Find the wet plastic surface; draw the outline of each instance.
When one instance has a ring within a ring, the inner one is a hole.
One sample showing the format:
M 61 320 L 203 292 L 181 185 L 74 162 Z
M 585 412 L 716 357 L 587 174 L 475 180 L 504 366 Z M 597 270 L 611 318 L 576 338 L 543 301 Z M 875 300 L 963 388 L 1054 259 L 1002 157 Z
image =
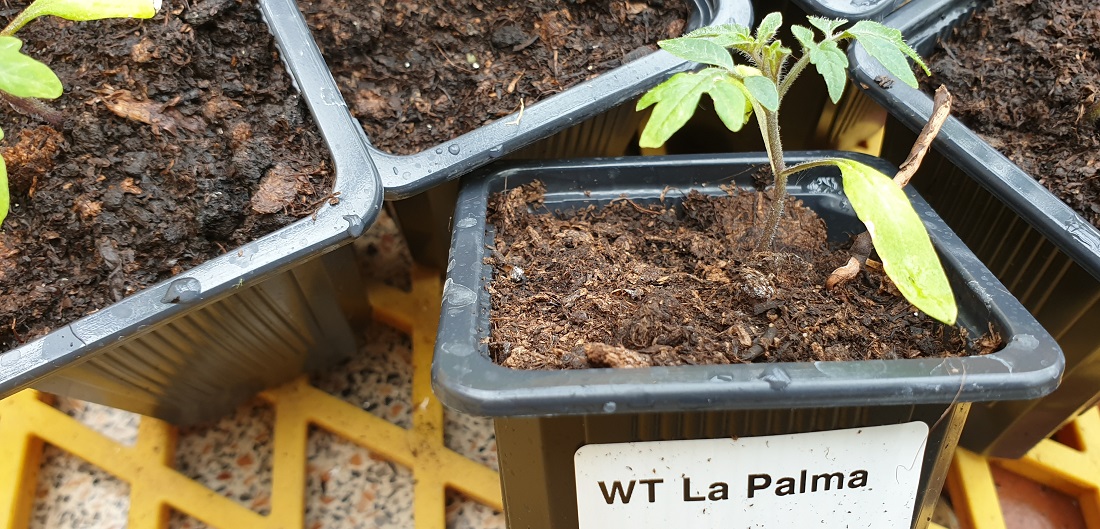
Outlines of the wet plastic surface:
M 811 15 L 823 16 L 829 18 L 843 18 L 851 21 L 864 20 L 864 19 L 877 21 L 881 20 L 909 0 L 794 0 L 801 8 Z
M 1066 377 L 1058 391 L 1042 400 L 974 407 L 962 445 L 981 454 L 1017 458 L 1100 399 L 1100 344 L 1095 337 L 1100 318 L 1100 232 L 960 121 L 949 118 L 935 141 L 934 149 L 912 182 L 955 231 L 1057 340 L 1067 357 Z M 931 115 L 931 96 L 896 81 L 886 90 L 874 79 L 890 75 L 857 44 L 849 52 L 851 75 L 860 88 L 889 112 L 883 156 L 895 162 L 903 159 L 914 136 Z M 915 0 L 884 21 L 901 30 L 907 41 L 926 57 L 934 50 L 937 40 L 948 36 L 954 26 L 967 22 L 978 1 Z
M 311 112 L 329 149 L 336 174 L 334 193 L 339 193 L 339 204 L 326 204 L 312 218 L 306 218 L 147 289 L 18 348 L 0 354 L 0 398 L 32 385 L 75 397 L 181 423 L 196 422 L 222 414 L 258 390 L 286 381 L 305 370 L 322 367 L 355 350 L 347 314 L 366 310 L 364 296 L 338 281 L 344 274 L 358 274 L 343 252 L 329 253 L 363 233 L 379 213 L 384 191 L 365 147 L 366 140 L 358 123 L 351 117 L 293 0 L 261 0 L 260 8 L 282 52 L 281 56 Z
M 1065 361 L 1055 341 L 957 238 L 914 191 L 906 189 L 942 258 L 960 305 L 960 323 L 978 333 L 991 322 L 1007 341 L 1004 350 L 982 357 L 853 362 L 789 363 L 667 367 L 638 370 L 518 371 L 495 365 L 488 357 L 484 339 L 488 333 L 489 300 L 484 285 L 492 271 L 482 265 L 486 242 L 485 208 L 488 194 L 507 186 L 512 187 L 537 178 L 547 185 L 546 205 L 552 209 L 564 209 L 586 203 L 605 203 L 624 194 L 641 201 L 658 197 L 666 186 L 722 194 L 718 186 L 730 181 L 749 189 L 754 168 L 767 163 L 762 154 L 635 158 L 532 163 L 497 168 L 466 180 L 458 201 L 433 373 L 433 386 L 445 405 L 471 414 L 495 416 L 538 416 L 656 412 L 922 404 L 1038 398 L 1056 388 Z M 839 173 L 830 167 L 803 173 L 790 184 L 790 191 L 823 215 L 835 240 L 862 228 L 842 194 Z M 890 174 L 897 171 L 875 158 L 848 153 L 789 153 L 789 164 L 824 155 L 851 157 L 878 167 Z

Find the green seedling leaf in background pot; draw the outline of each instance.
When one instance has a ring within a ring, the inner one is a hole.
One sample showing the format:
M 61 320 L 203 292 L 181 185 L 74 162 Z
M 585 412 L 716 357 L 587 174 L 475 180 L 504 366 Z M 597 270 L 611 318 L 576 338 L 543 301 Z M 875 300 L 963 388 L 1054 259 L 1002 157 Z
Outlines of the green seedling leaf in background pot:
M 23 11 L 3 30 L 3 34 L 8 35 L 13 34 L 29 22 L 41 16 L 50 15 L 74 21 L 86 21 L 110 18 L 152 18 L 161 7 L 161 0 L 36 0 Z
M 910 303 L 931 317 L 950 325 L 955 323 L 958 310 L 951 287 L 924 225 L 902 189 L 888 176 L 864 164 L 849 160 L 828 160 L 839 167 L 842 174 L 844 191 L 857 215 L 866 226 L 886 273 Z
M 63 90 L 62 83 L 48 66 L 20 52 L 23 42 L 17 38 L 9 36 L 0 36 L 0 90 L 17 97 L 27 97 L 51 99 L 59 97 Z

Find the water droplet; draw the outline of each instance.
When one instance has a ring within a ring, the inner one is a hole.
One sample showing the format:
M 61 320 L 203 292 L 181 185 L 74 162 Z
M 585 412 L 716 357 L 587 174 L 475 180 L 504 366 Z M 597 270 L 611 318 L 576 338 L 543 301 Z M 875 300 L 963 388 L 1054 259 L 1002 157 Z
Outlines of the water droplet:
M 617 406 L 615 402 L 608 402 L 603 405 L 603 411 L 607 413 L 612 413 L 616 411 L 617 407 Z
M 467 217 L 460 220 L 454 225 L 459 228 L 470 228 L 476 225 L 477 222 L 475 218 L 471 217 Z
M 356 215 L 345 215 L 341 218 L 348 222 L 348 227 L 346 230 L 347 234 L 352 237 L 359 237 L 366 230 L 366 225 L 360 217 Z
M 200 283 L 196 278 L 181 278 L 171 282 L 165 294 L 161 299 L 162 303 L 184 303 L 192 301 L 198 298 L 201 292 L 201 287 Z
M 402 173 L 401 177 L 405 179 L 407 179 L 411 178 L 411 172 L 407 171 L 403 173 Z
M 489 150 L 488 153 L 491 158 L 496 158 L 500 157 L 503 153 L 503 146 L 497 145 Z
M 394 176 L 399 174 L 399 170 L 396 166 L 392 168 Z
M 439 148 L 436 148 L 434 152 L 437 154 L 442 154 L 443 150 L 440 146 Z
M 444 284 L 442 299 L 444 306 L 451 315 L 459 312 L 466 307 L 475 303 L 477 296 L 474 291 L 462 285 L 456 283 L 449 277 Z
M 769 384 L 773 390 L 781 390 L 790 385 L 791 379 L 789 375 L 784 369 L 774 366 L 770 366 L 763 371 L 759 378 Z
M 454 155 L 458 155 L 461 151 L 461 147 L 457 144 L 451 144 L 447 149 L 450 154 Z

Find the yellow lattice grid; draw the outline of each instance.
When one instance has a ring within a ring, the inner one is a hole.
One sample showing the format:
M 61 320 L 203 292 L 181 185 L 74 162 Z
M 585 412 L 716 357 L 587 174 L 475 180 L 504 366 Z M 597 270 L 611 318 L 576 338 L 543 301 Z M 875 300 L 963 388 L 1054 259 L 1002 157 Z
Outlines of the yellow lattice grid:
M 430 391 L 430 368 L 442 290 L 436 272 L 414 268 L 411 293 L 384 286 L 371 286 L 370 294 L 376 318 L 411 335 L 413 370 L 413 416 L 411 429 L 401 428 L 310 386 L 304 378 L 260 395 L 275 411 L 271 512 L 263 516 L 192 480 L 172 468 L 178 431 L 160 420 L 141 418 L 135 445 L 123 445 L 87 427 L 49 404 L 47 395 L 28 390 L 0 402 L 0 529 L 22 529 L 29 526 L 43 445 L 47 443 L 95 465 L 130 485 L 129 529 L 166 529 L 171 510 L 177 510 L 219 529 L 298 529 L 305 525 L 307 435 L 311 424 L 369 449 L 375 455 L 411 469 L 415 480 L 413 514 L 417 529 L 443 529 L 445 525 L 445 489 L 452 489 L 494 509 L 503 509 L 497 473 L 444 447 L 443 408 Z
M 997 466 L 1077 499 L 1086 527 L 1100 528 L 1100 411 L 1094 408 L 1079 416 L 1063 433 L 1074 439 L 1074 447 L 1049 439 L 1043 441 L 1022 458 L 1015 460 L 985 458 L 962 449 L 957 450 L 948 478 L 947 486 L 957 513 L 964 527 L 979 529 L 1005 529 L 1006 525 L 994 483 L 991 466 Z

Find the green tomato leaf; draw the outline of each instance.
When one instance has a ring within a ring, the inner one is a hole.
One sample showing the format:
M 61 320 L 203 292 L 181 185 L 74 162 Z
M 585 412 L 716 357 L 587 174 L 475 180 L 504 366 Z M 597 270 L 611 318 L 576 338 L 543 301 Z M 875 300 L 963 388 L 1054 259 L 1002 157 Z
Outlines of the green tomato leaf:
M 759 24 L 756 31 L 756 41 L 762 46 L 767 44 L 773 40 L 782 24 L 782 15 L 778 12 L 774 12 L 767 15 Z
M 813 31 L 811 29 L 798 25 L 791 25 L 791 31 L 804 49 L 809 49 L 814 48 L 816 44 Z
M 726 127 L 733 132 L 739 131 L 748 120 L 752 112 L 752 107 L 747 100 L 743 85 L 732 77 L 726 76 L 716 80 L 711 88 L 707 91 L 714 103 L 714 108 L 716 113 Z
M 160 8 L 161 0 L 36 0 L 17 16 L 5 30 L 6 34 L 12 34 L 32 20 L 41 16 L 51 15 L 74 21 L 85 21 L 109 18 L 152 18 Z
M 743 85 L 727 71 L 716 68 L 709 68 L 696 73 L 680 73 L 643 95 L 637 105 L 637 111 L 656 104 L 642 132 L 639 145 L 644 148 L 654 148 L 660 146 L 687 122 L 694 113 L 703 94 L 709 94 L 715 105 L 715 112 L 731 132 L 740 130 L 751 114 L 752 108 L 747 103 L 747 97 Z
M 850 160 L 836 159 L 832 161 L 841 169 L 844 191 L 857 215 L 866 226 L 887 274 L 910 303 L 931 317 L 950 325 L 955 323 L 958 311 L 953 292 L 925 227 L 903 191 L 890 177 L 864 164 Z
M 734 23 L 730 23 L 699 28 L 684 35 L 680 38 L 706 38 L 710 39 L 721 38 L 740 38 L 748 41 L 752 41 L 751 31 L 748 27 Z
M 815 16 L 808 16 L 807 19 L 810 24 L 821 31 L 827 38 L 831 37 L 839 27 L 848 22 L 846 19 L 831 19 Z
M 713 81 L 709 69 L 698 73 L 687 72 L 679 73 L 644 94 L 637 104 L 636 110 L 641 110 L 655 104 L 639 140 L 639 145 L 644 148 L 658 148 L 688 121 L 693 114 L 703 93 Z
M 716 66 L 732 70 L 735 65 L 729 51 L 723 47 L 710 41 L 703 39 L 682 37 L 674 39 L 659 41 L 658 45 L 663 49 L 674 55 L 683 59 L 699 63 Z
M 835 103 L 839 101 L 847 82 L 847 76 L 848 60 L 846 55 L 833 40 L 826 40 L 815 44 L 812 40 L 809 46 L 803 43 L 804 52 L 808 54 L 810 61 L 825 80 L 830 98 Z M 812 39 L 812 30 L 796 26 L 791 29 L 800 29 L 809 34 Z M 796 37 L 802 42 L 801 32 L 796 32 Z
M 775 84 L 769 79 L 763 76 L 748 76 L 743 79 L 744 85 L 753 98 L 762 106 L 766 109 L 773 112 L 777 110 L 779 106 L 779 98 L 778 91 Z
M 917 80 L 905 58 L 912 58 L 930 76 L 929 70 L 920 57 L 909 45 L 904 42 L 901 32 L 894 28 L 888 27 L 876 22 L 864 20 L 856 23 L 844 34 L 855 39 L 863 45 L 869 54 L 881 63 L 891 73 L 905 83 L 913 88 L 917 88 Z
M 62 83 L 48 66 L 20 52 L 22 41 L 14 37 L 8 36 L 0 36 L 0 89 L 16 97 L 28 97 L 52 99 L 59 97 L 63 91 Z
M 6 166 L 5 162 L 2 156 L 0 156 L 0 225 L 2 225 L 9 211 L 10 205 L 10 198 L 8 186 Z

